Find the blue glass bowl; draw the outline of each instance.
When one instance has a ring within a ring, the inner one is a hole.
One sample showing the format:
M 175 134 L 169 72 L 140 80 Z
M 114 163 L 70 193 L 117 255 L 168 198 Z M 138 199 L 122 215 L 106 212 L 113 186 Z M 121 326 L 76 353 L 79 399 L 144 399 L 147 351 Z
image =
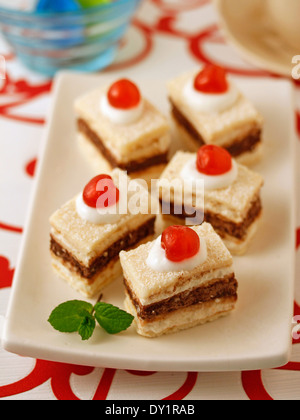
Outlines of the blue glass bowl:
M 26 66 L 33 70 L 51 77 L 60 69 L 71 69 L 92 72 L 105 68 L 115 59 L 120 40 L 124 35 L 134 13 L 141 0 L 113 0 L 111 3 L 77 11 L 58 13 L 23 12 L 0 8 L 0 31 L 11 46 L 16 54 Z

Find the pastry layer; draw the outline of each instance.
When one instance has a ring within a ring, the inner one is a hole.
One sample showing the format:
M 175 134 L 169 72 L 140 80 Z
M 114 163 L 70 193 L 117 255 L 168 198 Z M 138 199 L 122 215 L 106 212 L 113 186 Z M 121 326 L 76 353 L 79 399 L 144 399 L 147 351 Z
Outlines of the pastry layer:
M 261 216 L 262 210 L 262 205 L 260 197 L 256 197 L 253 201 L 243 221 L 239 223 L 235 223 L 235 222 L 224 217 L 220 216 L 220 214 L 209 211 L 203 211 L 202 209 L 196 213 L 192 213 L 193 210 L 188 211 L 183 205 L 177 206 L 172 202 L 170 203 L 161 203 L 163 208 L 169 208 L 170 212 L 169 215 L 182 219 L 190 218 L 194 218 L 196 215 L 200 216 L 201 220 L 210 223 L 221 237 L 224 237 L 228 235 L 242 241 L 247 237 L 249 227 Z
M 223 147 L 234 157 L 238 157 L 245 153 L 253 152 L 261 143 L 262 127 L 255 124 L 247 127 L 243 127 L 239 130 L 235 130 L 235 136 L 232 136 L 228 144 L 223 144 Z M 201 134 L 193 125 L 173 103 L 172 106 L 172 115 L 176 122 L 178 124 L 197 142 L 197 146 L 200 147 L 206 143 Z
M 126 170 L 129 174 L 144 170 L 153 166 L 164 164 L 168 163 L 168 150 L 166 150 L 162 153 L 154 147 L 156 142 L 159 142 L 159 138 L 158 140 L 153 139 L 153 143 L 148 153 L 153 153 L 149 156 L 147 156 L 147 150 L 143 150 L 143 156 L 136 160 L 130 160 L 126 162 L 122 162 L 117 158 L 109 147 L 104 143 L 99 134 L 98 134 L 91 129 L 87 122 L 82 119 L 78 119 L 77 123 L 78 131 L 91 141 L 93 144 L 106 160 L 108 161 L 112 168 L 118 167 L 123 170 Z
M 168 83 L 168 96 L 172 103 L 179 111 L 182 115 L 194 128 L 196 132 L 201 134 L 203 141 L 208 144 L 216 144 L 220 146 L 227 146 L 237 139 L 243 138 L 254 129 L 260 130 L 263 126 L 263 118 L 248 99 L 240 92 L 236 101 L 231 107 L 224 111 L 219 113 L 206 113 L 194 110 L 187 102 L 184 93 L 186 85 L 197 75 L 198 69 L 181 75 Z
M 135 317 L 135 323 L 138 333 L 143 336 L 151 338 L 160 336 L 164 334 L 169 334 L 217 320 L 219 318 L 227 315 L 235 309 L 236 299 L 235 297 L 220 298 L 207 302 L 180 309 L 164 316 L 157 320 L 151 321 L 145 321 L 139 318 L 137 314 L 134 306 L 128 296 L 125 301 L 125 309 Z
M 170 184 L 175 181 L 178 181 L 184 190 L 184 205 L 196 208 L 200 207 L 201 203 L 204 203 L 206 213 L 215 215 L 217 214 L 221 220 L 233 222 L 236 225 L 244 223 L 255 201 L 258 200 L 264 181 L 261 175 L 253 171 L 242 165 L 238 164 L 238 174 L 236 179 L 232 184 L 225 188 L 213 190 L 197 191 L 197 197 L 194 190 L 187 187 L 191 184 L 180 177 L 183 167 L 194 158 L 196 165 L 196 154 L 178 151 L 167 166 L 160 179 L 159 184 L 159 196 L 161 201 L 173 203 L 177 207 L 183 205 L 183 193 L 172 190 L 170 191 Z M 200 203 L 200 205 L 195 204 Z
M 124 281 L 126 291 L 136 309 L 139 318 L 147 321 L 158 320 L 159 318 L 179 309 L 199 304 L 220 298 L 229 297 L 235 297 L 237 300 L 237 289 L 238 285 L 233 273 L 223 278 L 212 280 L 198 287 L 190 289 L 158 302 L 145 306 L 141 305 L 138 299 L 130 288 L 125 278 Z
M 78 133 L 77 138 L 79 147 L 83 155 L 85 156 L 89 163 L 94 169 L 96 173 L 111 172 L 113 168 L 100 152 L 99 152 L 95 145 L 82 133 Z M 158 180 L 160 177 L 166 166 L 166 164 L 162 164 L 149 167 L 140 171 L 134 172 L 129 175 L 131 179 L 141 180 L 145 180 L 150 188 L 151 184 L 151 180 Z
M 188 291 L 191 287 L 196 289 L 208 282 L 217 279 L 233 274 L 233 261 L 232 257 L 219 236 L 214 230 L 211 225 L 207 223 L 203 223 L 202 225 L 193 227 L 199 236 L 205 238 L 207 249 L 207 259 L 203 264 L 190 271 L 183 271 L 163 273 L 155 271 L 148 266 L 146 262 L 153 242 L 141 246 L 134 250 L 127 252 L 121 251 L 120 258 L 124 276 L 128 287 L 142 306 L 147 306 L 172 297 L 178 294 Z
M 120 251 L 129 249 L 135 246 L 145 238 L 154 235 L 155 218 L 152 218 L 135 230 L 127 232 L 126 234 L 111 245 L 103 252 L 90 262 L 88 266 L 84 265 L 73 256 L 70 251 L 64 248 L 55 237 L 52 233 L 50 243 L 50 249 L 53 255 L 61 259 L 62 263 L 67 266 L 69 270 L 77 274 L 86 279 L 93 281 L 94 277 L 112 261 L 118 259 Z
M 68 267 L 64 263 L 61 258 L 59 258 L 52 254 L 52 266 L 54 270 L 60 278 L 64 279 L 70 286 L 79 292 L 83 295 L 88 298 L 92 298 L 98 294 L 105 287 L 116 279 L 122 275 L 122 271 L 119 259 L 115 259 L 105 266 L 106 267 L 95 275 L 92 282 L 89 280 L 82 277 L 75 272 L 70 271 Z
M 249 248 L 251 242 L 259 228 L 259 224 L 262 218 L 262 215 L 256 219 L 251 225 L 248 230 L 247 235 L 241 240 L 238 239 L 227 234 L 225 234 L 222 238 L 223 241 L 233 256 L 234 255 L 244 255 L 248 249 L 248 246 Z
M 120 214 L 120 218 L 117 223 L 110 224 L 96 225 L 83 219 L 78 215 L 76 207 L 76 197 L 66 203 L 52 215 L 50 219 L 51 229 L 51 234 L 61 246 L 69 251 L 72 256 L 84 266 L 89 267 L 92 261 L 104 252 L 116 242 L 127 235 L 129 232 L 134 231 L 153 218 L 151 211 L 151 202 L 148 189 L 141 187 L 138 190 L 141 206 L 141 211 L 137 214 L 132 214 L 126 206 L 137 191 L 127 191 L 127 198 L 124 190 L 129 187 L 129 180 L 124 172 L 116 169 L 110 173 L 116 186 L 117 186 L 125 199 L 124 214 Z M 120 203 L 122 202 L 122 195 L 121 196 Z
M 170 129 L 169 124 L 165 116 L 150 103 L 147 99 L 143 98 L 144 108 L 142 116 L 136 122 L 125 125 L 114 124 L 102 113 L 100 104 L 104 95 L 106 95 L 109 86 L 103 86 L 79 98 L 75 103 L 75 111 L 77 118 L 83 120 L 93 132 L 97 134 L 107 149 L 111 152 L 118 162 L 126 163 L 132 160 L 137 160 L 166 153 L 170 145 L 170 139 L 169 135 Z

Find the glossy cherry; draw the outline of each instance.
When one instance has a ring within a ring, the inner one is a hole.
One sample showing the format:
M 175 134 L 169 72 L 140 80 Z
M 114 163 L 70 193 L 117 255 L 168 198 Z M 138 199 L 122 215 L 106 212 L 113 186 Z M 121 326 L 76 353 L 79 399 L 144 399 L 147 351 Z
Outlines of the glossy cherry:
M 83 200 L 87 206 L 94 208 L 105 208 L 110 207 L 116 204 L 119 200 L 119 191 L 114 184 L 113 179 L 108 175 L 102 175 L 95 176 L 85 187 L 83 193 Z
M 228 151 L 218 146 L 212 145 L 205 145 L 199 149 L 197 156 L 197 170 L 201 173 L 207 175 L 213 176 L 220 175 L 224 174 L 228 172 L 232 169 L 232 158 Z
M 199 252 L 200 248 L 200 241 L 199 237 L 196 232 L 192 229 L 188 227 L 184 226 L 171 226 L 164 231 L 162 235 L 161 244 L 162 247 L 165 251 L 167 259 L 173 262 L 180 262 L 193 257 Z
M 221 94 L 227 92 L 229 86 L 226 75 L 226 71 L 221 67 L 214 65 L 207 65 L 196 77 L 194 83 L 194 88 L 198 91 L 202 93 L 213 94 Z
M 121 79 L 113 84 L 110 88 L 108 92 L 108 100 L 111 106 L 115 107 L 114 108 L 126 110 L 136 107 L 139 103 L 141 99 L 141 95 L 139 89 L 134 83 L 127 79 Z

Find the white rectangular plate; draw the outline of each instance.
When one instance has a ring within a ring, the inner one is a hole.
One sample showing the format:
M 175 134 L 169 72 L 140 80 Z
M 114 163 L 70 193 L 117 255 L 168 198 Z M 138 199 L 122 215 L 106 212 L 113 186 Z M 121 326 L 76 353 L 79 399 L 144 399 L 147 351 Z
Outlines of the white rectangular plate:
M 271 79 L 236 79 L 239 86 L 261 111 L 266 120 L 264 160 L 255 168 L 266 178 L 263 193 L 264 216 L 261 227 L 246 256 L 234 258 L 237 278 L 239 282 L 239 298 L 236 311 L 227 317 L 211 323 L 175 334 L 153 339 L 148 339 L 138 336 L 133 327 L 119 335 L 110 336 L 98 327 L 90 341 L 84 343 L 77 334 L 62 334 L 53 330 L 47 320 L 53 308 L 64 301 L 83 298 L 54 274 L 51 267 L 49 251 L 49 216 L 68 199 L 78 192 L 95 173 L 77 148 L 73 104 L 77 96 L 104 83 L 113 81 L 110 75 L 84 75 L 69 73 L 61 73 L 55 84 L 53 105 L 46 133 L 45 143 L 40 161 L 36 188 L 30 211 L 21 253 L 14 281 L 3 337 L 4 348 L 11 352 L 30 357 L 67 363 L 112 368 L 160 371 L 215 371 L 252 370 L 282 366 L 289 360 L 291 344 L 291 330 L 294 284 L 295 231 L 294 214 L 294 148 L 295 142 L 293 97 L 291 85 L 286 81 Z M 169 112 L 164 81 L 147 81 L 136 78 L 146 96 L 164 112 Z M 104 290 L 104 301 L 123 307 L 124 292 L 121 279 Z

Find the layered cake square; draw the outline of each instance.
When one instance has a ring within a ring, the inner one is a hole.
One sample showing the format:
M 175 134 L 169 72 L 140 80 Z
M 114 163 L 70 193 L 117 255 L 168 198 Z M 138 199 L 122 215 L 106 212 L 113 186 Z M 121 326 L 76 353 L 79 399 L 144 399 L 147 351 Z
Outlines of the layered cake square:
M 110 170 L 117 167 L 127 172 L 131 178 L 141 178 L 150 183 L 151 178 L 157 179 L 167 163 L 170 145 L 170 127 L 166 118 L 153 104 L 143 97 L 137 85 L 127 79 L 121 79 L 110 85 L 103 86 L 79 98 L 75 104 L 78 137 L 82 149 L 97 171 Z
M 138 334 L 147 337 L 155 337 L 189 328 L 215 320 L 232 312 L 236 307 L 238 283 L 235 277 L 232 257 L 222 241 L 210 224 L 206 223 L 196 227 L 172 226 L 166 229 L 161 236 L 154 241 L 141 246 L 134 250 L 127 252 L 121 251 L 120 256 L 124 279 L 126 298 L 125 302 L 126 310 L 135 317 L 135 324 Z
M 121 268 L 119 258 L 120 250 L 127 250 L 153 238 L 155 227 L 155 217 L 148 211 L 138 212 L 134 214 L 128 210 L 127 205 L 131 192 L 124 194 L 124 179 L 128 180 L 127 175 L 116 169 L 109 175 L 103 174 L 95 177 L 86 185 L 83 191 L 66 203 L 51 216 L 50 249 L 53 268 L 58 275 L 65 280 L 75 289 L 88 298 L 95 296 L 107 285 L 121 275 Z M 148 199 L 148 190 L 140 186 L 139 192 L 140 198 L 147 207 Z
M 247 251 L 249 245 L 257 230 L 262 214 L 262 206 L 261 191 L 264 181 L 261 175 L 238 163 L 232 158 L 226 150 L 217 146 L 208 145 L 200 148 L 198 153 L 182 152 L 177 152 L 163 173 L 159 181 L 159 197 L 162 207 L 163 219 L 166 224 L 190 224 L 189 220 L 194 218 L 198 221 L 191 224 L 199 224 L 203 221 L 209 222 L 221 237 L 232 254 L 241 255 Z M 191 187 L 193 183 L 201 179 L 203 188 L 195 190 Z M 170 185 L 175 187 L 170 192 Z
M 185 143 L 189 151 L 197 151 L 201 145 L 211 144 L 220 146 L 228 150 L 230 154 L 242 164 L 251 165 L 259 161 L 262 155 L 262 148 L 263 118 L 252 103 L 243 95 L 234 82 L 229 79 L 224 69 L 213 65 L 204 67 L 201 71 L 191 71 L 183 74 L 168 83 L 168 96 L 170 101 L 172 118 L 179 136 Z

